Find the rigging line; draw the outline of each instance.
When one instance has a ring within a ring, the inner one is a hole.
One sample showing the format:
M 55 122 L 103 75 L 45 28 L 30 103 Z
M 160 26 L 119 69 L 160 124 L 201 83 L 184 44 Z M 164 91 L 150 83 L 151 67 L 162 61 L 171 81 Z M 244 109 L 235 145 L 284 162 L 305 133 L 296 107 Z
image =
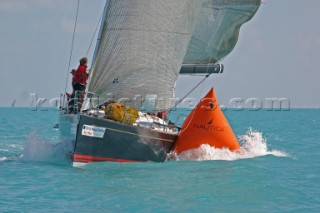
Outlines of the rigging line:
M 91 39 L 90 44 L 87 50 L 86 54 L 86 58 L 88 58 L 88 55 L 92 45 L 94 38 L 99 27 L 101 21 L 104 14 L 104 10 L 100 17 L 95 29 L 94 33 Z M 90 70 L 90 77 L 92 74 L 91 69 L 93 65 L 92 63 Z M 88 85 L 90 84 L 91 78 L 89 78 Z M 89 87 L 86 88 L 87 92 L 89 91 Z
M 204 83 L 202 85 L 202 86 L 201 90 L 199 94 L 198 99 L 199 101 L 198 102 L 202 101 L 199 99 L 201 99 L 201 95 L 203 91 L 204 85 Z M 212 57 L 212 55 L 210 55 L 209 59 L 209 63 L 211 63 Z M 209 73 L 209 68 L 209 64 L 207 64 L 207 73 Z M 207 78 L 208 78 L 210 74 L 208 74 L 204 80 L 202 81 L 204 82 Z
M 69 60 L 67 75 L 65 87 L 65 94 L 66 92 L 67 86 L 68 84 L 69 74 L 71 63 L 72 56 L 73 52 L 74 41 L 75 35 L 77 24 L 78 18 L 79 8 L 80 0 L 78 0 L 77 3 L 76 17 L 74 27 L 73 33 L 71 46 L 71 50 Z
M 93 35 L 89 46 L 87 51 L 86 56 L 87 57 L 91 48 L 94 38 L 98 29 L 100 25 L 100 23 L 104 14 L 105 13 L 102 13 L 97 24 Z
M 179 104 L 188 96 L 198 87 L 212 74 L 210 73 L 209 72 L 209 63 L 207 66 L 207 73 L 204 79 L 203 79 L 192 89 L 180 100 L 176 103 L 175 103 L 174 107 L 175 109 L 178 104 Z M 203 85 L 198 98 L 200 101 L 200 96 L 202 93 L 203 87 Z M 209 62 L 210 64 L 212 57 L 210 54 Z
M 196 87 L 198 87 L 201 83 L 202 85 L 202 87 L 199 95 L 198 96 L 199 102 L 202 100 L 200 100 L 202 92 L 204 87 L 204 83 L 206 79 L 211 75 L 209 74 L 207 74 L 205 78 L 200 81 Z M 197 111 L 196 112 L 196 108 L 192 110 L 194 110 L 192 117 L 189 121 L 187 125 L 183 130 L 181 127 L 180 134 L 188 128 L 195 115 Z
M 201 100 L 201 95 L 203 91 L 204 85 L 205 80 L 210 76 L 210 73 L 208 73 L 205 77 L 205 78 L 200 81 L 196 87 L 198 87 L 201 83 L 202 85 L 201 90 L 198 96 L 198 100 L 199 100 L 198 102 L 202 101 Z M 188 128 L 196 113 L 196 109 L 192 109 L 195 110 L 192 116 L 192 117 L 189 121 L 186 127 L 185 128 L 180 130 L 180 134 L 185 130 Z M 209 64 L 212 58 L 210 55 Z M 207 71 L 208 72 L 209 65 L 208 64 Z M 193 91 L 195 89 L 194 87 Z M 184 99 L 186 97 L 185 95 Z M 190 91 L 189 94 L 191 93 Z
M 175 104 L 173 108 L 176 108 L 178 104 L 179 104 L 188 96 L 197 88 L 211 75 L 209 74 L 208 74 L 204 77 L 206 78 L 204 78 L 193 88 L 181 99 L 177 102 Z

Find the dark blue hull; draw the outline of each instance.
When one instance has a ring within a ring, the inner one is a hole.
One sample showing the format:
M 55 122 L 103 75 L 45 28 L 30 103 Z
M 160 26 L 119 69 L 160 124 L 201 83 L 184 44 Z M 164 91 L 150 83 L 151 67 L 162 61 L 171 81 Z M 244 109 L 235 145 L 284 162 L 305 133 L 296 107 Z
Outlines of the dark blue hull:
M 70 142 L 73 149 L 70 154 L 73 162 L 85 163 L 99 161 L 133 162 L 143 162 L 148 161 L 163 162 L 173 146 L 177 138 L 177 134 L 158 131 L 142 127 L 124 124 L 105 119 L 102 119 L 85 115 L 73 115 L 78 116 L 77 119 L 73 119 L 74 124 L 72 125 L 77 127 L 76 134 L 70 136 L 74 138 Z M 71 120 L 69 115 L 69 120 L 65 118 L 60 118 L 60 121 L 67 122 Z M 68 115 L 61 115 L 61 117 L 68 116 Z M 65 123 L 64 127 L 69 127 Z M 63 131 L 61 127 L 59 131 Z M 61 123 L 59 127 L 63 126 Z

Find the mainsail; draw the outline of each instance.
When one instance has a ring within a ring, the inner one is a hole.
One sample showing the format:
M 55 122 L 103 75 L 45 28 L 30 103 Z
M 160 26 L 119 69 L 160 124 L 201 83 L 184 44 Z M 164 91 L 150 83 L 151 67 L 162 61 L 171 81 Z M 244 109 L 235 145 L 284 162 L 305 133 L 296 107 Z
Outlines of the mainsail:
M 159 111 L 168 109 L 171 106 L 174 86 L 186 52 L 201 5 L 201 1 L 189 0 L 110 0 L 106 2 L 105 17 L 102 24 L 100 41 L 96 48 L 96 52 L 90 81 L 88 91 L 99 95 L 102 103 L 110 98 L 142 110 L 153 111 Z
M 250 20 L 254 15 L 258 9 L 261 3 L 261 0 L 202 0 L 202 5 L 201 10 L 198 16 L 197 22 L 183 63 L 186 64 L 204 64 L 215 63 L 224 57 L 232 51 L 237 42 L 241 25 Z
M 99 38 L 95 53 L 88 91 L 99 95 L 102 102 L 112 99 L 119 102 L 123 102 L 140 110 L 153 111 L 160 111 L 168 109 L 172 104 L 174 86 L 179 72 L 190 73 L 190 67 L 196 72 L 205 70 L 204 65 L 209 69 L 217 69 L 212 65 L 231 52 L 237 42 L 240 28 L 242 24 L 251 19 L 261 4 L 261 0 L 107 0 Z

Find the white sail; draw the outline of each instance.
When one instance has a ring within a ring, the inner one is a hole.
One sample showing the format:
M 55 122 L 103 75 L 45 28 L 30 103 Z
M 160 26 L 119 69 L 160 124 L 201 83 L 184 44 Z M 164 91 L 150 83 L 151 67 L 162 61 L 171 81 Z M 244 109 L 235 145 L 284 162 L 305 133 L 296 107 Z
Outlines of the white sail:
M 201 1 L 189 0 L 109 0 L 106 5 L 105 14 L 105 19 L 103 20 L 100 40 L 96 48 L 96 52 L 90 81 L 88 91 L 98 94 L 102 103 L 110 98 L 142 110 L 155 111 L 159 110 L 164 110 L 171 106 L 174 86 L 191 38 L 193 30 L 201 5 Z
M 241 25 L 252 18 L 261 4 L 261 0 L 198 0 L 202 2 L 201 10 L 199 14 L 195 28 L 184 60 L 184 64 L 200 64 L 215 63 L 219 60 L 224 57 L 232 51 L 237 42 Z

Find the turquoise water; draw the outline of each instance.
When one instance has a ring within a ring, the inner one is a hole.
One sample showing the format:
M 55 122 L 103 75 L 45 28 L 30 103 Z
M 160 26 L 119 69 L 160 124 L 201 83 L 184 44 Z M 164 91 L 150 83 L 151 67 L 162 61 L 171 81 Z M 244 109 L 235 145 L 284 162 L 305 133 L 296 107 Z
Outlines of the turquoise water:
M 52 128 L 58 120 L 58 112 L 51 109 L 47 111 L 32 111 L 26 108 L 22 109 L 0 108 L 0 212 L 191 212 L 318 212 L 320 208 L 320 154 L 320 110 L 261 111 L 237 111 L 227 110 L 225 113 L 236 134 L 241 140 L 242 152 L 237 154 L 204 146 L 184 156 L 177 156 L 177 160 L 163 163 L 94 163 L 81 168 L 74 168 L 64 159 L 59 144 L 59 131 Z

